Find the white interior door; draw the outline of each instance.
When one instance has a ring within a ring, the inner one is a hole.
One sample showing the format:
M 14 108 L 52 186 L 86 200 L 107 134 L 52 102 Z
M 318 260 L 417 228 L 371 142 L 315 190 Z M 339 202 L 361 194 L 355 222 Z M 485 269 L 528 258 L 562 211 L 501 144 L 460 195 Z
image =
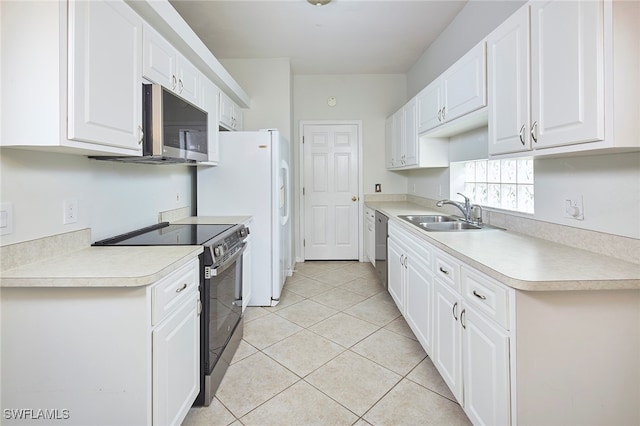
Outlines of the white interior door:
M 359 224 L 358 173 L 358 126 L 354 124 L 309 124 L 303 126 L 303 142 L 304 170 L 303 178 L 304 230 L 304 248 L 305 260 L 335 260 L 358 259 Z

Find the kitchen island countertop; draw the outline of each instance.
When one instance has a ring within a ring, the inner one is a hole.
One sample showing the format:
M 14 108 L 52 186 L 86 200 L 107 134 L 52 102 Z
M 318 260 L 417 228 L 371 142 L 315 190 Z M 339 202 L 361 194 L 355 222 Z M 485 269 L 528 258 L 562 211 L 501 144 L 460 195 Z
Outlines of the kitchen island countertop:
M 367 201 L 366 205 L 387 215 L 390 220 L 442 250 L 503 283 L 515 289 L 531 291 L 600 290 L 640 290 L 640 265 L 595 253 L 501 229 L 491 229 L 456 232 L 427 232 L 397 217 L 401 215 L 420 214 L 442 214 L 442 211 L 436 211 L 407 201 L 391 202 L 372 202 Z

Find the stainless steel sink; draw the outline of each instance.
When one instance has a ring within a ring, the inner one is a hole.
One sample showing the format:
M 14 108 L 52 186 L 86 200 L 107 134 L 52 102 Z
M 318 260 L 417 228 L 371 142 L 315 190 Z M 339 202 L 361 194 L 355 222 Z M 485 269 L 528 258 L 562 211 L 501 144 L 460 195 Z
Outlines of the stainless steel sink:
M 455 222 L 450 222 L 428 223 L 420 223 L 418 226 L 428 231 L 453 231 L 472 230 L 476 230 L 483 229 L 483 227 L 465 222 L 461 221 L 457 221 Z
M 436 215 L 399 215 L 398 217 L 426 231 L 441 232 L 450 232 L 474 230 L 495 229 L 501 229 L 495 227 L 483 224 L 472 224 L 454 216 Z
M 458 219 L 454 217 L 441 215 L 400 215 L 399 218 L 400 218 L 414 224 L 427 223 L 452 222 L 458 221 Z

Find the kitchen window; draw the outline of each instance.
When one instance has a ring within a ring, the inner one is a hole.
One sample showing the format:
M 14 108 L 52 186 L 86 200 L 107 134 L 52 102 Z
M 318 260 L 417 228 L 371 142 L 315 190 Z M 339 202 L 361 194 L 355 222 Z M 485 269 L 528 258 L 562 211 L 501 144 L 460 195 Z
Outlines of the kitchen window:
M 534 214 L 534 168 L 532 159 L 503 159 L 501 160 L 480 160 L 464 162 L 464 193 L 471 198 L 472 202 L 483 206 Z

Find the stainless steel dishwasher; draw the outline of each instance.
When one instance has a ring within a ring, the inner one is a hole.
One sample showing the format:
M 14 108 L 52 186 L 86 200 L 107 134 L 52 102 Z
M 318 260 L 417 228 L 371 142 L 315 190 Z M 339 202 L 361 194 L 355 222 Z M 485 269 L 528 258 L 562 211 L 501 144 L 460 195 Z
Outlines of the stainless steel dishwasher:
M 375 215 L 375 269 L 380 282 L 386 289 L 388 285 L 387 278 L 387 249 L 388 227 L 388 217 L 376 210 Z

